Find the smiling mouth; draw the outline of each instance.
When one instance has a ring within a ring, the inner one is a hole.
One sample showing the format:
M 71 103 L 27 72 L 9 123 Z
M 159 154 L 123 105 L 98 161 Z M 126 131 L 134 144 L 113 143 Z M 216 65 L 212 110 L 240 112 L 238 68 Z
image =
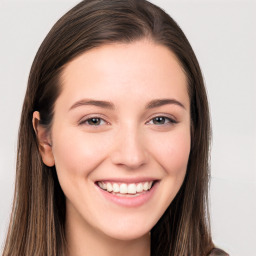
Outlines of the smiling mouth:
M 151 189 L 157 181 L 149 181 L 134 183 L 123 183 L 109 182 L 99 181 L 95 183 L 97 184 L 97 186 L 103 190 L 109 193 L 120 196 L 127 196 L 131 197 L 132 196 L 138 196 L 151 190 Z

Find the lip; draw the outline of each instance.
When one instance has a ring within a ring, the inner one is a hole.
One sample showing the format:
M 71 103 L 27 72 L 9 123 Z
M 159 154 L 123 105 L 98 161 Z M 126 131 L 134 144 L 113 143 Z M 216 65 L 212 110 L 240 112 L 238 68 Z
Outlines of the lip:
M 117 178 L 108 178 L 95 181 L 98 182 L 103 182 L 120 183 L 137 183 L 151 181 L 158 181 L 160 180 L 156 178 L 144 177 L 139 177 L 137 178 L 123 178 L 125 179 Z
M 159 180 L 155 180 L 154 184 L 150 190 L 142 192 L 141 194 L 136 196 L 132 195 L 124 196 L 119 196 L 108 192 L 102 189 L 95 183 L 95 185 L 101 196 L 105 199 L 113 203 L 123 207 L 138 207 L 143 205 L 149 201 L 153 196 L 159 184 Z M 146 179 L 148 180 L 142 179 L 144 180 L 139 182 L 137 178 L 135 182 L 134 178 L 133 181 L 129 181 L 136 183 L 146 181 L 150 181 L 154 179 Z M 126 180 L 122 180 L 123 183 L 129 183 L 127 179 Z M 120 182 L 122 181 L 116 179 L 115 182 Z M 112 183 L 115 180 L 111 179 Z

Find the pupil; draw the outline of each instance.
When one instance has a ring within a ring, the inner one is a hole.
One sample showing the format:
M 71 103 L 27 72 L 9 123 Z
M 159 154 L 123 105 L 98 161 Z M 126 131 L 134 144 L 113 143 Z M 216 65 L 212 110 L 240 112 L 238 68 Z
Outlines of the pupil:
M 100 119 L 98 118 L 93 118 L 89 120 L 89 124 L 90 123 L 93 125 L 98 125 L 100 123 Z
M 165 122 L 165 118 L 163 117 L 157 117 L 153 120 L 156 121 L 153 123 L 158 124 L 164 124 Z

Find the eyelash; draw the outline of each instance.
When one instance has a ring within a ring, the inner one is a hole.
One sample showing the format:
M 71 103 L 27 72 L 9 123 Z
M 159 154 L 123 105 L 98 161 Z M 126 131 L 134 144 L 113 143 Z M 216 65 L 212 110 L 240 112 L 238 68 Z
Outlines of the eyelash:
M 169 122 L 165 123 L 164 121 L 164 124 L 154 124 L 158 126 L 163 125 L 172 125 L 177 123 L 177 121 L 169 117 L 163 116 L 157 116 L 155 117 L 150 120 L 150 122 L 156 120 L 158 118 L 164 119 L 166 122 L 166 120 Z
M 155 125 L 159 126 L 172 125 L 177 123 L 177 121 L 169 117 L 163 116 L 159 115 L 161 116 L 157 116 L 151 119 L 150 120 L 150 121 L 146 123 L 149 124 L 151 122 L 152 122 L 158 118 L 163 118 L 165 122 L 163 123 L 165 124 L 156 124 L 152 123 Z M 96 125 L 98 124 L 89 124 L 88 122 L 92 121 L 94 119 L 98 120 L 101 124 L 102 121 L 106 123 L 107 124 L 109 123 L 103 119 L 103 118 L 95 116 L 96 117 L 92 117 L 87 119 L 80 122 L 79 125 L 86 125 L 90 126 L 97 127 L 101 126 L 103 124 Z M 166 122 L 167 120 L 167 124 Z

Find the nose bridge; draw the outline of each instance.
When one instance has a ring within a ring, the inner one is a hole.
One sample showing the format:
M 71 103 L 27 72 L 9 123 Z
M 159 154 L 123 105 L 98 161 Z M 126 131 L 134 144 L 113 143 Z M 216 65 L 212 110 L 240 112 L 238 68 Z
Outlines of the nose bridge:
M 128 168 L 133 169 L 138 168 L 143 165 L 148 161 L 148 156 L 147 151 L 145 146 L 145 142 L 143 134 L 143 130 L 142 132 L 137 125 L 131 124 L 126 124 L 121 127 L 118 131 L 116 136 L 111 158 L 113 163 L 116 164 L 125 166 Z

